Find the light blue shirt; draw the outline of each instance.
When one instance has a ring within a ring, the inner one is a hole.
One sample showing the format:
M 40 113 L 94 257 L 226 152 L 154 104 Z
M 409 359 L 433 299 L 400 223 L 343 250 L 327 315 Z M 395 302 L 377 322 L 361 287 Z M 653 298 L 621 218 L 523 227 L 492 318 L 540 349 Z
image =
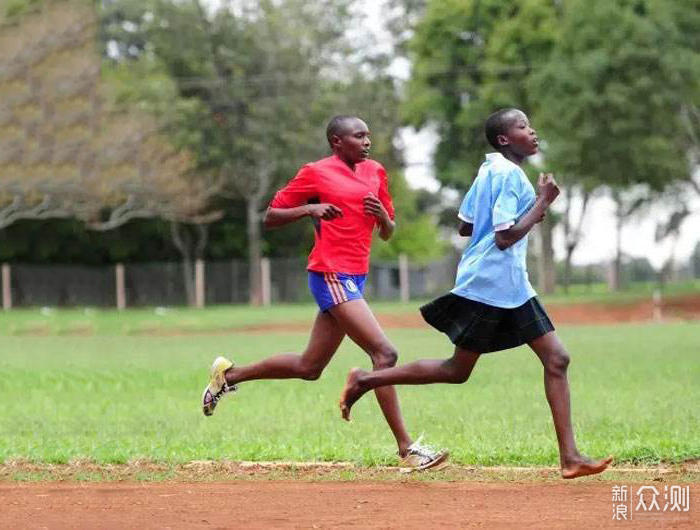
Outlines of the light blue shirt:
M 489 153 L 480 168 L 477 177 L 463 200 L 458 215 L 461 220 L 473 224 L 472 236 L 462 255 L 457 271 L 455 286 L 451 293 L 500 308 L 516 308 L 537 294 L 530 284 L 526 267 L 527 235 L 504 251 L 497 248 L 495 241 L 495 231 L 507 229 L 516 223 L 532 206 L 536 198 L 535 191 L 522 169 L 499 153 Z

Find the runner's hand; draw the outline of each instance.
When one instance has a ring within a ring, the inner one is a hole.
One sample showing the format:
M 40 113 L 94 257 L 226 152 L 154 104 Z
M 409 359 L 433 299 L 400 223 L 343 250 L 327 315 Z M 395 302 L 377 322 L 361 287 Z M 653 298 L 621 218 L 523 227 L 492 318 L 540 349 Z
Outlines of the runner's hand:
M 326 221 L 341 217 L 343 216 L 341 209 L 334 205 L 329 203 L 321 203 L 319 204 L 314 204 L 308 205 L 308 213 L 312 218 L 317 219 L 326 220 Z
M 384 218 L 389 217 L 383 205 L 379 199 L 374 195 L 375 194 L 370 193 L 363 198 L 364 210 L 365 214 L 372 215 L 379 218 Z
M 538 196 L 548 205 L 554 202 L 554 200 L 558 197 L 560 190 L 552 174 L 550 173 L 540 173 L 538 180 Z

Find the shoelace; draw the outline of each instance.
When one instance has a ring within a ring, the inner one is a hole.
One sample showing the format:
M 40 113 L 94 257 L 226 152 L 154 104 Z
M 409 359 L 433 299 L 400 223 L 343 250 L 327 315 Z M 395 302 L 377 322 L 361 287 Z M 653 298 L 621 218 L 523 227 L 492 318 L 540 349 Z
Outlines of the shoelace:
M 437 454 L 437 450 L 429 445 L 425 445 L 421 444 L 423 437 L 422 433 L 417 440 L 410 446 L 409 451 L 422 457 L 433 458 Z
M 226 384 L 225 383 L 217 393 L 213 395 L 212 400 L 213 403 L 216 404 L 224 394 L 228 392 L 237 390 L 237 386 L 236 385 L 232 385 L 230 386 Z

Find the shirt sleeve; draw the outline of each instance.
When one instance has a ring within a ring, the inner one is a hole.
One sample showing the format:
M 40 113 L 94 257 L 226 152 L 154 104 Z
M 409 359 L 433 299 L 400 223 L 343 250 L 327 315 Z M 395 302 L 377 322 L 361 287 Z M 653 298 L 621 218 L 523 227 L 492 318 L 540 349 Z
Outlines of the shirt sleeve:
M 379 166 L 378 173 L 380 178 L 379 197 L 378 197 L 381 202 L 386 210 L 391 220 L 395 220 L 395 210 L 393 204 L 392 198 L 389 191 L 388 186 L 388 177 L 386 171 L 383 166 Z
M 476 194 L 476 186 L 473 184 L 466 194 L 462 202 L 458 212 L 458 218 L 464 222 L 472 224 L 474 223 L 474 217 Z
M 492 222 L 495 231 L 505 230 L 514 225 L 517 219 L 518 213 L 518 206 L 520 195 L 519 179 L 517 173 L 511 172 L 503 176 L 500 182 L 500 188 L 497 190 L 492 213 Z
M 304 165 L 298 172 L 283 188 L 278 191 L 270 202 L 270 206 L 274 208 L 293 208 L 307 204 L 310 199 L 318 196 L 316 173 L 311 165 Z

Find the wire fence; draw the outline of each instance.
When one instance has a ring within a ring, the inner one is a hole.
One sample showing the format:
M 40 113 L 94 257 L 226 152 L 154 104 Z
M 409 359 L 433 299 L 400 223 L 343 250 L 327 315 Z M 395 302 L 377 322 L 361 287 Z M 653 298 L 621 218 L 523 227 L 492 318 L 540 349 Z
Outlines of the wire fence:
M 62 265 L 3 264 L 1 277 L 3 307 L 69 307 L 74 306 L 117 307 L 121 288 L 125 306 L 129 307 L 186 305 L 188 302 L 184 264 L 177 262 L 123 263 L 123 281 L 120 287 L 118 267 L 113 265 L 94 267 L 70 264 Z M 453 285 L 458 256 L 450 255 L 442 259 L 425 264 L 405 264 L 405 275 L 401 275 L 401 264 L 397 262 L 376 262 L 371 265 L 365 292 L 368 298 L 380 300 L 397 300 L 403 297 L 423 298 L 447 292 Z M 244 260 L 234 260 L 204 262 L 200 288 L 204 305 L 238 304 L 247 303 L 250 295 L 249 276 L 249 263 Z M 312 301 L 307 285 L 306 260 L 301 258 L 277 258 L 269 260 L 269 299 L 271 303 L 295 303 Z
M 0 266 L 0 290 L 3 308 L 22 307 L 109 307 L 180 306 L 188 304 L 185 266 L 180 262 L 153 262 L 149 263 L 130 263 L 95 267 L 71 264 L 62 265 L 4 264 Z M 451 252 L 444 258 L 423 264 L 411 263 L 405 258 L 394 261 L 374 261 L 371 265 L 365 289 L 365 296 L 371 300 L 394 300 L 425 299 L 446 293 L 453 287 L 459 255 Z M 200 262 L 191 273 L 190 283 L 196 292 L 191 294 L 190 302 L 204 305 L 245 304 L 250 300 L 249 265 L 245 259 Z M 263 272 L 267 303 L 292 303 L 311 302 L 312 298 L 307 285 L 306 258 L 274 258 L 265 260 Z M 600 264 L 595 266 L 577 267 L 571 277 L 571 283 L 591 286 L 608 281 L 609 266 Z M 656 276 L 638 271 L 632 262 L 624 266 L 622 276 L 626 283 L 653 280 Z M 682 281 L 700 277 L 700 261 L 696 267 L 679 268 L 669 279 L 673 281 Z M 534 262 L 527 264 L 532 285 L 538 284 L 537 269 Z

